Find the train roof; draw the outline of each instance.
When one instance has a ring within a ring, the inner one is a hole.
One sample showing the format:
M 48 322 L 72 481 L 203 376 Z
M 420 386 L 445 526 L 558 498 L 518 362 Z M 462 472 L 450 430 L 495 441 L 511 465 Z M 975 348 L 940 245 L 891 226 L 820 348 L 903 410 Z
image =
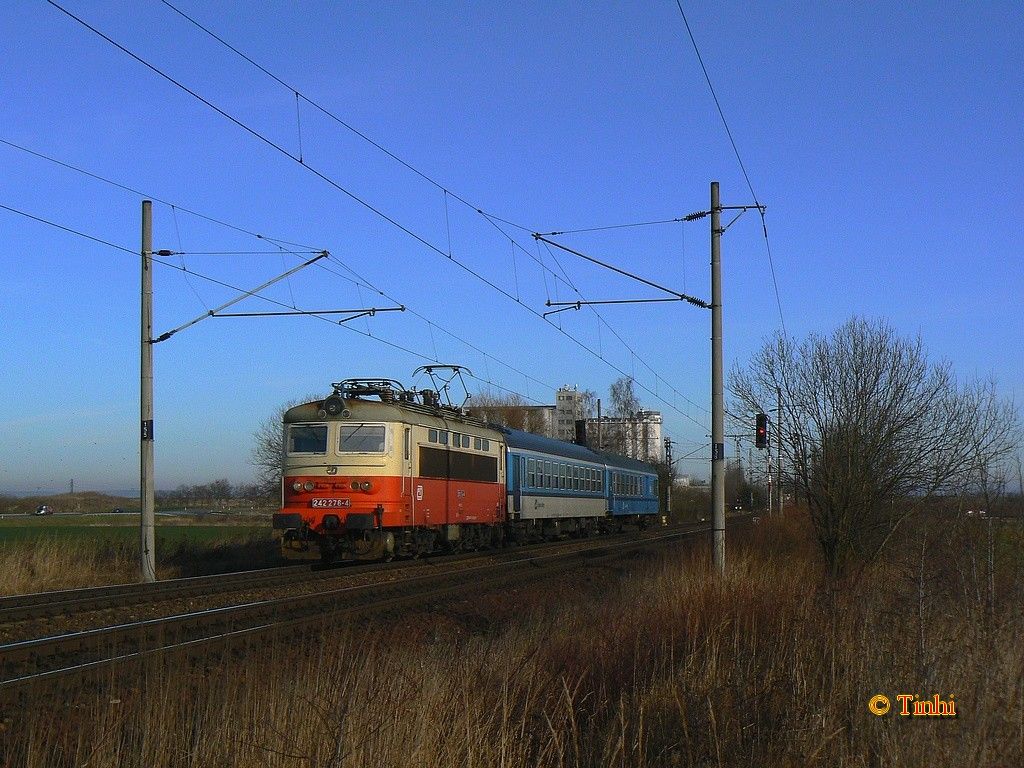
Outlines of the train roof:
M 603 463 L 603 459 L 595 452 L 587 447 L 527 432 L 506 427 L 500 427 L 500 431 L 504 433 L 508 447 L 516 448 L 561 456 L 568 458 L 596 463 Z
M 647 463 L 605 451 L 600 451 L 576 444 L 501 426 L 500 431 L 504 434 L 509 447 L 555 455 L 577 460 L 603 464 L 616 468 L 631 471 L 655 474 L 657 469 Z
M 605 451 L 596 451 L 592 451 L 599 456 L 608 466 L 631 471 L 653 474 L 657 473 L 656 468 L 649 463 Z
M 503 434 L 509 448 L 533 451 L 574 460 L 606 465 L 623 470 L 654 474 L 657 470 L 650 464 L 606 451 L 597 450 L 576 444 L 524 431 L 487 423 L 463 413 L 457 409 L 425 405 L 413 402 L 381 401 L 354 397 L 339 400 L 339 407 L 351 408 L 351 416 L 357 419 L 370 417 L 375 420 L 408 422 L 412 420 L 441 429 L 450 429 L 458 423 L 461 428 L 472 427 L 474 431 L 492 430 Z M 328 416 L 324 409 L 327 399 L 308 402 L 291 407 L 282 415 L 285 424 L 339 419 L 339 415 Z M 345 409 L 340 418 L 348 418 L 350 412 Z
M 440 429 L 467 430 L 472 433 L 492 432 L 490 436 L 493 440 L 495 428 L 482 420 L 465 414 L 454 408 L 427 406 L 421 404 L 395 401 L 389 402 L 359 398 L 341 399 L 338 404 L 339 412 L 330 414 L 325 409 L 327 398 L 300 404 L 287 409 L 283 415 L 283 422 L 287 424 L 314 421 L 342 421 L 351 418 L 355 420 L 391 421 L 405 423 L 415 423 Z

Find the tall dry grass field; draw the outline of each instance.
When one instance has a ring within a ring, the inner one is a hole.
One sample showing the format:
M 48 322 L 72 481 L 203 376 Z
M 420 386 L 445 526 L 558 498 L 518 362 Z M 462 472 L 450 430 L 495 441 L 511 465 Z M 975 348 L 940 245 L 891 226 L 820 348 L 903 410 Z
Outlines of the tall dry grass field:
M 331 627 L 297 647 L 282 643 L 238 659 L 185 669 L 153 667 L 131 687 L 5 723 L 2 766 L 358 766 L 377 767 L 754 766 L 1024 765 L 1024 655 L 1020 556 L 1012 544 L 988 546 L 987 531 L 909 531 L 894 557 L 864 573 L 856 583 L 826 587 L 807 530 L 797 521 L 762 523 L 741 547 L 733 537 L 727 576 L 715 580 L 706 559 L 689 555 L 636 563 L 607 578 L 590 574 L 557 588 L 549 585 L 375 626 Z M 874 716 L 866 708 L 872 694 L 956 697 L 957 718 Z
M 0 547 L 0 573 L 2 577 L 0 595 L 10 595 L 138 581 L 138 552 L 127 547 L 104 543 L 43 539 Z
M 96 536 L 82 539 L 50 538 L 42 537 L 0 545 L 0 596 L 138 582 L 140 572 L 138 544 L 120 537 L 108 539 Z M 175 540 L 157 540 L 157 574 L 160 580 L 266 567 L 278 564 L 280 560 L 277 544 L 264 532 L 235 531 L 226 526 L 200 537 L 188 537 L 187 530 Z

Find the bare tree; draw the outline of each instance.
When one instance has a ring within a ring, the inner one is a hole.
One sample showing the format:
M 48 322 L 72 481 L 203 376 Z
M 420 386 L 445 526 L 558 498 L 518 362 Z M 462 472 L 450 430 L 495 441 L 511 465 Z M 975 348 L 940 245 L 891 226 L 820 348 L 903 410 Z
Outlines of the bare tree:
M 603 438 L 604 445 L 612 452 L 634 457 L 639 440 L 637 433 L 637 418 L 641 405 L 635 393 L 634 380 L 628 376 L 623 376 L 613 382 L 610 388 L 611 415 L 616 419 L 617 423 Z
M 745 370 L 734 369 L 729 385 L 752 423 L 754 413 L 764 410 L 775 400 L 776 388 L 781 388 L 783 407 L 776 433 L 781 442 L 787 481 L 806 499 L 830 576 L 835 580 L 875 558 L 901 523 L 936 496 L 960 493 L 1011 458 L 1019 431 L 1019 420 L 1013 405 L 997 397 L 992 382 L 958 383 L 947 363 L 930 363 L 920 339 L 900 339 L 887 324 L 854 317 L 828 337 L 811 333 L 801 344 L 779 335 L 765 345 Z
M 640 409 L 640 403 L 635 393 L 634 381 L 631 377 L 623 376 L 613 382 L 610 388 L 611 404 L 611 412 L 614 417 L 625 420 L 633 418 Z
M 582 390 L 580 393 L 580 401 L 579 412 L 576 418 L 585 419 L 589 419 L 594 417 L 596 413 L 597 393 L 592 390 Z
M 528 405 L 517 393 L 498 394 L 487 390 L 473 396 L 469 403 L 468 412 L 473 416 L 494 424 L 542 435 L 548 435 L 548 422 L 542 408 Z

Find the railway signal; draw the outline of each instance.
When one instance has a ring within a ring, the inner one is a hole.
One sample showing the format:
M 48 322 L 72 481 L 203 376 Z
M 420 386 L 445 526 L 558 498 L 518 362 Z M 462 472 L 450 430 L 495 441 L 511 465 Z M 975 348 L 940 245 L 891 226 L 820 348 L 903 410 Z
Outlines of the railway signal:
M 768 446 L 768 416 L 764 413 L 760 413 L 756 415 L 755 442 L 756 448 L 765 450 Z

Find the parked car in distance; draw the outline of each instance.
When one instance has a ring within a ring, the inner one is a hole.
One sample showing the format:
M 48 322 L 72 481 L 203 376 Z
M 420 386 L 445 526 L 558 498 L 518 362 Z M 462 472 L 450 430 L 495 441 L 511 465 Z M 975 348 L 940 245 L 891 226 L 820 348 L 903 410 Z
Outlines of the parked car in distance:
M 37 507 L 34 513 L 36 515 L 48 515 L 53 513 L 52 509 L 49 505 L 43 504 Z

